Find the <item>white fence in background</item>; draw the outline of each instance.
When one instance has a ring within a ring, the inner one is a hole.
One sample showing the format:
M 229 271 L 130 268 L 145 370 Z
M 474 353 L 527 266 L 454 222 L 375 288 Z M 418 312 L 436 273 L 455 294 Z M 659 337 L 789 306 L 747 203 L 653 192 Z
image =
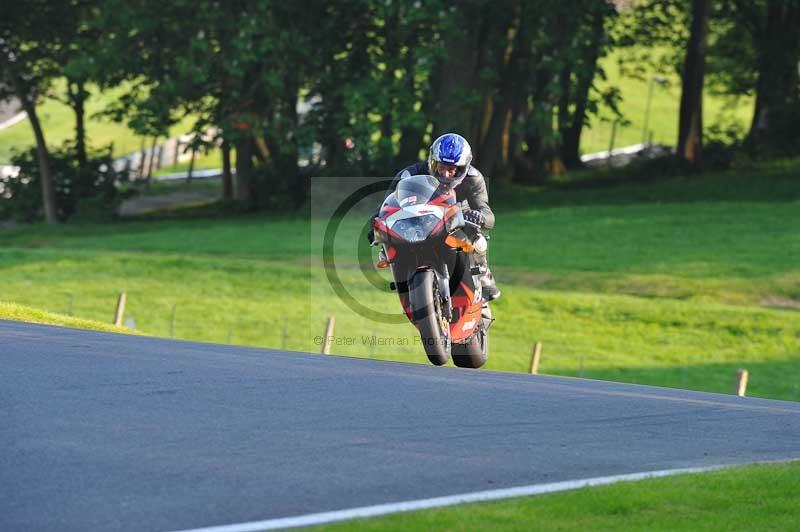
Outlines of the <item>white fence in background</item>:
M 4 165 L 0 165 L 0 179 L 11 178 L 16 178 L 19 173 L 20 168 L 16 166 Z

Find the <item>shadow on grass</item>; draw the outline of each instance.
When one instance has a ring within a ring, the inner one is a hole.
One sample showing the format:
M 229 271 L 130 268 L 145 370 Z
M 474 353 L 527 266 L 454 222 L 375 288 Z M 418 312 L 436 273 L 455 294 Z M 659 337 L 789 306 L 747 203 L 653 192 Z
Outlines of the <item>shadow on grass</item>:
M 491 190 L 493 207 L 508 210 L 525 210 L 536 207 L 603 205 L 624 205 L 648 203 L 737 202 L 758 202 L 783 203 L 800 201 L 800 160 L 774 162 L 753 167 L 700 174 L 678 175 L 663 172 L 654 167 L 641 166 L 622 170 L 606 169 L 579 172 L 538 186 L 526 186 L 504 183 L 493 186 Z

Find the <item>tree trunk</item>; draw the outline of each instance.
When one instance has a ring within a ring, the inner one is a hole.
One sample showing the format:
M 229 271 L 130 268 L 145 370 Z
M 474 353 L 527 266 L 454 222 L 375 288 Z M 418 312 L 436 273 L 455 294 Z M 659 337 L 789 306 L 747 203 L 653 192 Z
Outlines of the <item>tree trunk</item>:
M 33 129 L 36 142 L 38 162 L 42 189 L 43 205 L 46 222 L 49 224 L 55 224 L 59 223 L 57 212 L 57 204 L 50 162 L 50 157 L 47 148 L 43 132 L 36 112 L 35 105 L 29 95 L 18 92 L 25 111 Z
M 380 165 L 379 173 L 390 172 L 393 166 L 394 158 L 394 143 L 392 139 L 394 129 L 392 113 L 392 109 L 386 109 L 381 119 L 380 128 L 381 136 L 378 145 L 380 154 L 377 159 Z
M 69 100 L 73 111 L 75 115 L 75 142 L 77 163 L 79 172 L 81 176 L 85 176 L 87 172 L 88 158 L 86 144 L 85 121 L 85 102 L 88 96 L 88 93 L 85 88 L 85 84 L 82 80 L 70 81 L 68 85 Z
M 139 152 L 140 153 L 139 162 L 139 166 L 137 170 L 137 180 L 140 180 L 144 178 L 145 174 L 146 150 L 146 138 L 142 136 L 141 144 Z
M 196 149 L 193 144 L 190 150 L 191 150 L 190 161 L 188 169 L 186 181 L 187 185 L 192 183 L 193 178 L 194 168 L 196 156 Z M 148 187 L 149 185 L 150 179 L 148 175 Z
M 562 137 L 561 144 L 564 142 L 563 138 L 566 134 L 566 132 L 570 126 L 570 115 L 569 110 L 571 99 L 572 77 L 572 65 L 567 61 L 559 71 L 558 79 L 559 85 L 559 92 L 557 114 L 557 120 L 558 134 Z
M 253 200 L 252 181 L 253 163 L 252 159 L 254 154 L 253 145 L 253 140 L 249 137 L 238 140 L 235 144 L 236 154 L 236 169 L 234 199 L 241 203 L 249 203 Z
M 512 131 L 510 140 L 511 150 L 520 150 L 512 157 L 513 180 L 522 183 L 536 183 L 541 181 L 551 168 L 556 168 L 561 164 L 554 146 L 556 135 L 553 129 L 553 118 L 555 113 L 550 96 L 552 85 L 558 81 L 558 74 L 549 68 L 541 66 L 541 55 L 537 54 L 531 64 L 539 65 L 532 74 L 533 90 L 528 103 L 528 95 L 517 100 L 513 112 L 516 120 L 520 120 L 525 130 L 524 134 Z M 522 138 L 528 147 L 524 150 L 520 147 Z
M 482 172 L 486 175 L 493 175 L 502 157 L 503 137 L 504 128 L 509 111 L 507 103 L 504 98 L 494 104 L 491 118 L 488 130 L 479 152 L 480 156 L 480 165 Z
M 222 193 L 224 201 L 233 199 L 233 182 L 231 170 L 231 151 L 229 142 L 227 140 L 223 139 L 221 146 L 223 171 L 222 176 Z
M 573 99 L 575 107 L 572 117 L 571 123 L 567 129 L 561 131 L 562 139 L 561 157 L 564 163 L 568 168 L 581 166 L 580 153 L 580 140 L 586 116 L 590 91 L 597 71 L 597 64 L 602 43 L 605 33 L 605 17 L 603 8 L 597 7 L 592 16 L 591 40 L 583 50 L 584 56 L 582 66 L 576 73 L 577 78 L 577 85 Z
M 433 138 L 448 132 L 458 133 L 466 137 L 470 135 L 472 123 L 468 101 L 478 77 L 476 71 L 478 60 L 477 47 L 472 36 L 476 33 L 480 18 L 471 15 L 476 9 L 468 9 L 464 5 L 462 14 L 466 27 L 464 31 L 450 34 L 446 42 L 448 53 L 436 68 L 436 76 L 433 85 L 436 89 L 435 117 Z
M 333 170 L 340 171 L 344 163 L 344 145 L 345 139 L 340 133 L 339 127 L 347 123 L 347 118 L 343 110 L 344 106 L 342 95 L 327 88 L 332 94 L 329 101 L 323 102 L 325 106 L 325 116 L 322 122 L 321 141 L 324 155 L 325 165 L 328 170 Z
M 709 0 L 692 0 L 692 18 L 690 32 L 690 37 L 685 58 L 682 80 L 682 89 L 679 119 L 679 132 L 677 156 L 695 167 L 702 166 L 702 105 L 707 43 Z
M 770 141 L 774 121 L 771 117 L 779 117 L 782 107 L 798 98 L 798 70 L 797 65 L 800 58 L 800 6 L 796 3 L 779 0 L 768 0 L 766 24 L 758 41 L 758 75 L 755 108 L 749 135 L 750 140 L 758 144 Z
M 279 141 L 280 165 L 279 171 L 287 181 L 287 187 L 294 207 L 299 208 L 306 202 L 310 195 L 310 179 L 299 170 L 299 147 L 296 139 L 293 135 L 290 140 L 288 135 L 284 135 L 283 141 Z M 286 89 L 283 95 L 283 105 L 289 131 L 297 131 L 300 125 L 299 117 L 297 113 L 297 107 L 300 83 L 298 79 L 293 77 L 287 80 Z
M 527 123 L 535 123 L 537 127 L 531 128 L 525 138 L 527 149 L 524 155 L 514 160 L 514 179 L 522 183 L 531 184 L 541 183 L 548 174 L 560 174 L 564 173 L 564 167 L 559 156 L 555 140 L 556 134 L 553 130 L 553 119 L 555 112 L 551 104 L 541 101 L 528 110 Z
M 420 129 L 409 124 L 401 128 L 401 136 L 399 149 L 394 166 L 402 168 L 418 160 L 420 152 L 424 146 L 422 141 L 424 134 L 424 127 Z M 414 43 L 410 38 L 408 43 L 404 63 L 407 90 L 409 95 L 415 94 L 415 64 Z M 416 112 L 411 105 L 405 112 L 407 117 Z M 390 173 L 387 168 L 387 175 L 393 175 L 400 168 L 392 168 Z
M 411 127 L 406 127 L 401 130 L 401 139 L 399 151 L 397 157 L 397 161 L 396 168 L 392 168 L 393 172 L 418 161 L 420 152 L 425 148 L 423 141 L 424 132 Z
M 158 137 L 153 136 L 151 143 L 150 154 L 146 176 L 146 186 L 149 190 L 151 184 L 152 178 L 152 173 L 155 156 L 157 140 Z
M 527 33 L 518 20 L 513 21 L 516 31 L 508 61 L 504 68 L 500 69 L 501 84 L 498 96 L 491 103 L 491 117 L 480 147 L 480 165 L 483 172 L 488 175 L 494 174 L 501 159 L 506 162 L 507 153 L 504 154 L 503 144 L 508 135 L 509 124 L 513 118 L 513 110 L 521 96 L 523 89 L 527 84 L 521 66 L 529 59 L 529 50 Z

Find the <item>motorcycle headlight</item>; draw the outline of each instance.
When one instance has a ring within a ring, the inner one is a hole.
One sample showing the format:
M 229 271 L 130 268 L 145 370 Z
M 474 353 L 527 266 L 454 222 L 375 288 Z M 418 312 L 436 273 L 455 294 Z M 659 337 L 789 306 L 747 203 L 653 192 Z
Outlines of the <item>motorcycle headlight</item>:
M 436 215 L 425 215 L 423 216 L 408 218 L 399 220 L 392 225 L 391 229 L 405 240 L 409 242 L 420 242 L 426 239 L 431 232 L 441 220 Z

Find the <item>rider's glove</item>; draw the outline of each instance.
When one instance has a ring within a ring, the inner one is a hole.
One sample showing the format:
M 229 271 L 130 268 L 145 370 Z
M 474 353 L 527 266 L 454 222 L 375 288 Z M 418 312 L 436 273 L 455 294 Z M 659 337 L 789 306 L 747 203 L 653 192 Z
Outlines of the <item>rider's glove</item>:
M 375 231 L 373 227 L 369 227 L 371 228 L 368 230 L 367 237 L 370 245 L 374 244 L 375 238 Z
M 463 214 L 465 220 L 474 224 L 481 226 L 484 224 L 485 218 L 482 212 L 478 210 L 466 209 Z

